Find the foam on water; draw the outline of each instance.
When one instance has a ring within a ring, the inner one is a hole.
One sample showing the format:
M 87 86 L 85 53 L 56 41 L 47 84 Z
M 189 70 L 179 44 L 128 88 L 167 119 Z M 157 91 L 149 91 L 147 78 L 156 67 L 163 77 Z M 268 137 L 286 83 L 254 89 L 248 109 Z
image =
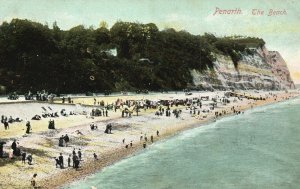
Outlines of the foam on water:
M 241 115 L 228 117 L 206 125 L 183 132 L 174 137 L 157 143 L 129 158 L 123 160 L 111 166 L 105 168 L 101 171 L 81 181 L 72 184 L 64 188 L 88 189 L 94 186 L 98 189 L 115 189 L 122 188 L 126 189 L 143 188 L 173 189 L 196 188 L 223 188 L 227 189 L 238 188 L 263 188 L 261 189 L 270 188 L 274 189 L 297 188 L 300 184 L 300 143 L 299 139 L 300 133 L 300 98 L 252 109 L 247 111 Z

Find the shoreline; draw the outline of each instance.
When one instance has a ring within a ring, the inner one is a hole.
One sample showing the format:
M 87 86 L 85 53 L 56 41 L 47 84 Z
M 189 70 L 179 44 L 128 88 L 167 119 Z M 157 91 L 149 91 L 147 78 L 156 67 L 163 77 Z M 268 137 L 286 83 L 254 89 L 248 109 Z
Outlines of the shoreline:
M 59 188 L 67 186 L 75 181 L 79 181 L 121 160 L 135 155 L 143 150 L 143 141 L 140 141 L 140 136 L 146 134 L 150 140 L 150 135 L 154 135 L 154 143 L 158 141 L 165 140 L 178 134 L 186 130 L 204 126 L 218 120 L 235 115 L 231 109 L 232 105 L 242 112 L 258 106 L 273 104 L 279 102 L 299 96 L 299 91 L 294 91 L 287 93 L 281 91 L 275 93 L 265 100 L 257 100 L 242 98 L 236 101 L 232 100 L 229 104 L 220 103 L 215 109 L 207 113 L 201 113 L 202 116 L 192 115 L 187 106 L 174 107 L 170 110 L 179 109 L 183 111 L 178 119 L 173 115 L 170 117 L 154 115 L 157 109 L 141 110 L 139 116 L 133 115 L 132 118 L 121 118 L 119 109 L 117 112 L 111 111 L 108 117 L 96 117 L 92 119 L 82 115 L 72 116 L 64 118 L 57 118 L 55 121 L 57 125 L 57 130 L 48 130 L 46 126 L 48 122 L 47 118 L 40 121 L 33 122 L 33 133 L 27 136 L 22 135 L 24 132 L 18 124 L 12 126 L 11 130 L 0 133 L 2 137 L 7 140 L 9 147 L 11 139 L 16 138 L 22 146 L 26 146 L 25 150 L 35 150 L 34 157 L 35 161 L 33 166 L 22 165 L 20 161 L 11 160 L 9 159 L 4 162 L 0 159 L 1 166 L 0 175 L 3 178 L 4 182 L 0 184 L 0 188 L 28 188 L 30 183 L 29 179 L 34 173 L 38 173 L 37 184 L 42 188 Z M 54 158 L 60 153 L 64 153 L 66 166 L 66 157 L 72 152 L 73 148 L 81 148 L 83 153 L 83 160 L 78 171 L 72 168 L 59 169 L 55 167 Z M 67 133 L 71 138 L 70 146 L 66 147 L 57 147 L 57 141 L 60 136 Z M 194 96 L 189 96 L 170 94 L 162 97 L 168 99 L 179 98 L 177 99 L 192 98 Z M 211 99 L 217 95 L 224 95 L 224 92 L 219 92 L 195 94 L 194 97 L 209 95 Z M 113 130 L 113 134 L 106 134 L 103 132 L 108 123 L 112 123 L 116 126 Z M 32 107 L 31 112 L 35 112 L 41 107 L 29 102 L 27 106 Z M 20 107 L 13 104 L 9 106 L 5 103 L 6 110 L 15 113 L 15 106 Z M 96 123 L 98 127 L 97 131 L 91 131 L 89 127 L 90 123 Z M 258 93 L 245 92 L 250 95 L 264 95 L 269 94 L 266 92 Z M 204 102 L 204 107 L 199 110 L 204 110 L 208 108 L 211 101 Z M 215 113 L 226 111 L 226 114 L 215 118 Z M 132 141 L 134 147 L 124 148 L 129 141 Z M 117 97 L 105 97 L 106 102 L 110 99 L 112 102 Z M 85 98 L 85 104 L 93 103 L 93 96 L 88 102 Z M 57 107 L 54 105 L 64 106 L 60 103 L 56 104 L 48 104 L 53 108 Z M 76 135 L 75 130 L 80 130 L 84 135 Z M 92 153 L 98 154 L 98 160 L 94 160 Z M 17 175 L 12 180 L 9 175 L 13 174 Z M 156 137 L 156 130 L 159 130 L 160 136 Z M 153 95 L 153 99 L 157 99 L 160 95 Z M 122 143 L 122 138 L 126 138 L 126 144 Z M 14 174 L 21 170 L 23 174 Z M 146 146 L 151 145 L 149 139 Z M 141 96 L 137 96 L 136 99 L 141 99 Z M 82 98 L 77 100 L 81 102 Z
M 143 149 L 141 143 L 137 142 L 133 143 L 133 147 L 129 147 L 128 149 L 120 148 L 104 155 L 100 160 L 95 161 L 91 160 L 84 165 L 84 169 L 81 168 L 80 171 L 72 170 L 70 171 L 66 170 L 68 173 L 68 177 L 70 180 L 65 182 L 61 182 L 60 175 L 56 176 L 57 180 L 52 180 L 50 183 L 48 179 L 41 181 L 42 188 L 62 188 L 68 185 L 78 181 L 82 181 L 86 178 L 98 172 L 100 172 L 105 168 L 110 166 L 118 162 L 136 155 L 136 153 L 141 153 Z M 235 116 L 237 114 L 231 113 L 222 116 L 216 119 L 212 116 L 205 120 L 197 121 L 198 122 L 185 124 L 186 126 L 178 127 L 170 132 L 165 132 L 167 133 L 160 134 L 160 136 L 153 144 L 159 141 L 166 140 L 179 134 L 185 131 L 196 128 L 205 126 L 218 120 L 223 119 L 227 117 Z M 279 101 L 275 101 L 267 102 L 262 101 L 254 106 L 250 105 L 242 106 L 239 110 L 243 112 L 258 107 L 270 105 L 282 102 L 293 99 L 299 97 L 299 93 L 298 95 L 285 99 Z

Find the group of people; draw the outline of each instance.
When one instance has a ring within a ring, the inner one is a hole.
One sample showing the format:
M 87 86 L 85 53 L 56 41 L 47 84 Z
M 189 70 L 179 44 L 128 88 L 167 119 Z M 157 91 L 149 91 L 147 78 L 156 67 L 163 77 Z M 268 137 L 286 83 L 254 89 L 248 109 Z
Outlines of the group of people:
M 73 103 L 73 100 L 72 102 L 71 97 L 68 97 L 67 99 L 69 104 Z M 65 97 L 62 97 L 62 103 L 65 103 L 66 100 Z
M 32 165 L 33 159 L 31 154 L 28 154 L 28 156 L 24 150 L 23 153 L 19 147 L 18 148 L 19 143 L 15 140 L 14 140 L 11 145 L 11 149 L 13 150 L 12 157 L 10 158 L 12 158 L 16 157 L 21 156 L 22 163 L 25 164 L 26 164 L 26 160 L 27 160 L 29 165 Z
M 140 142 L 143 142 L 142 146 L 144 147 L 142 148 L 146 148 L 148 140 L 148 138 L 146 134 L 143 135 L 143 133 L 141 133 L 140 140 Z M 127 149 L 130 147 L 133 147 L 133 141 L 131 140 L 129 144 L 125 144 L 125 137 L 122 141 L 123 145 L 124 143 L 125 145 L 126 150 Z M 154 137 L 155 136 L 151 135 L 150 138 L 151 143 L 155 142 L 154 141 Z M 156 136 L 159 137 L 160 132 L 157 130 L 156 132 Z
M 80 162 L 82 159 L 82 153 L 80 148 L 77 152 L 77 154 L 74 147 L 73 153 L 68 156 L 67 160 L 68 166 L 66 167 L 71 167 L 75 168 L 77 170 L 79 167 Z M 60 167 L 62 170 L 65 166 L 64 165 L 64 158 L 61 152 L 60 155 L 56 158 L 55 159 L 56 163 L 56 167 Z M 94 158 L 97 158 L 97 156 L 94 152 Z M 72 167 L 71 165 L 71 159 L 72 161 Z
M 47 92 L 44 90 L 40 91 L 37 91 L 36 94 L 36 100 L 39 101 L 47 101 L 48 99 L 48 92 Z
M 66 134 L 67 135 L 63 135 L 59 138 L 59 142 L 58 146 L 62 147 L 66 146 L 67 147 L 70 140 L 69 136 Z
M 55 124 L 54 120 L 49 119 L 51 120 L 49 120 L 48 129 L 55 129 Z
M 156 116 L 163 116 L 165 114 L 166 117 L 170 117 L 171 115 L 170 107 L 168 105 L 165 111 L 164 107 L 163 109 L 162 106 L 159 106 L 159 108 L 155 113 Z
M 127 117 L 131 118 L 132 113 L 128 108 L 124 108 L 126 109 L 122 110 L 122 114 L 121 112 L 122 117 Z
M 91 130 L 95 130 L 99 128 L 98 127 L 95 123 L 94 123 L 90 124 L 90 126 Z
M 103 100 L 97 102 L 97 100 L 98 99 L 94 98 L 94 105 L 106 106 L 105 105 L 105 104 Z
M 106 129 L 105 129 L 104 133 L 108 134 L 112 134 L 112 124 L 110 123 L 106 125 Z
M 19 118 L 18 117 L 14 119 L 13 119 L 11 115 L 8 119 L 6 116 L 2 115 L 1 118 L 1 123 L 3 123 L 5 131 L 6 130 L 10 129 L 9 128 L 9 124 L 11 124 L 15 122 L 20 122 L 23 120 Z
M 18 118 L 20 117 L 14 118 L 13 119 L 11 115 L 8 119 L 7 116 L 3 115 L 1 117 L 1 123 L 4 123 L 5 121 L 9 123 L 20 122 L 22 122 L 22 119 Z
M 108 117 L 108 110 L 106 109 L 102 109 L 102 110 L 97 108 L 96 109 L 92 109 L 91 114 L 91 116 L 95 116 L 98 117 L 99 116 Z
M 40 120 L 43 118 L 41 117 L 46 118 L 55 118 L 60 117 L 58 112 L 53 112 L 51 113 L 46 112 L 42 113 L 42 116 L 41 116 L 37 114 L 32 117 L 32 120 Z M 61 116 L 65 116 L 65 117 L 69 115 L 75 115 L 77 114 L 73 111 L 70 111 L 70 112 L 68 115 L 65 109 L 62 109 L 60 112 Z M 107 113 L 106 114 L 107 116 Z

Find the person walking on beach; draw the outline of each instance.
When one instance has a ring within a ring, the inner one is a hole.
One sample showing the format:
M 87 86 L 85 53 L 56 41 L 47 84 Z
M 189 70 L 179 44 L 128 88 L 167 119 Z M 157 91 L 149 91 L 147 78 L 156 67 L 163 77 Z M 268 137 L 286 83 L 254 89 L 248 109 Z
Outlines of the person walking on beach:
M 143 143 L 143 148 L 146 148 L 146 142 Z
M 157 135 L 159 138 L 159 133 L 158 129 L 156 133 Z
M 130 145 L 131 148 L 133 145 L 131 140 Z
M 33 189 L 37 188 L 36 180 L 37 174 L 35 173 L 31 179 L 30 183 L 31 181 L 31 186 Z
M 152 134 L 150 138 L 152 143 L 155 141 L 152 139 L 154 139 Z
M 122 140 L 123 144 L 125 143 L 125 138 Z

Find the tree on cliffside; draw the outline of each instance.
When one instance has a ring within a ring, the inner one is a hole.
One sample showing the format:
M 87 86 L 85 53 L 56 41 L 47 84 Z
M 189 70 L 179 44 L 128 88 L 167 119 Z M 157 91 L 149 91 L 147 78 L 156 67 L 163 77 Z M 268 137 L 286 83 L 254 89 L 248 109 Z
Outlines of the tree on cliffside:
M 63 32 L 54 21 L 52 29 L 45 25 L 27 20 L 13 19 L 10 23 L 4 22 L 0 26 L 0 85 L 6 88 L 6 92 L 15 91 L 25 92 L 29 90 L 35 91 L 44 89 L 57 93 L 98 92 L 106 90 L 134 90 L 139 89 L 158 90 L 162 89 L 169 90 L 179 90 L 185 88 L 192 82 L 191 69 L 201 71 L 212 68 L 216 53 L 222 53 L 231 57 L 236 67 L 240 58 L 240 54 L 250 47 L 264 46 L 263 39 L 244 37 L 231 37 L 219 38 L 207 33 L 202 36 L 198 35 L 193 35 L 185 31 L 176 31 L 171 28 L 160 31 L 154 23 L 144 24 L 118 21 L 109 30 L 104 22 L 96 30 L 92 27 L 86 28 L 80 25 Z M 117 48 L 117 57 L 109 53 Z

